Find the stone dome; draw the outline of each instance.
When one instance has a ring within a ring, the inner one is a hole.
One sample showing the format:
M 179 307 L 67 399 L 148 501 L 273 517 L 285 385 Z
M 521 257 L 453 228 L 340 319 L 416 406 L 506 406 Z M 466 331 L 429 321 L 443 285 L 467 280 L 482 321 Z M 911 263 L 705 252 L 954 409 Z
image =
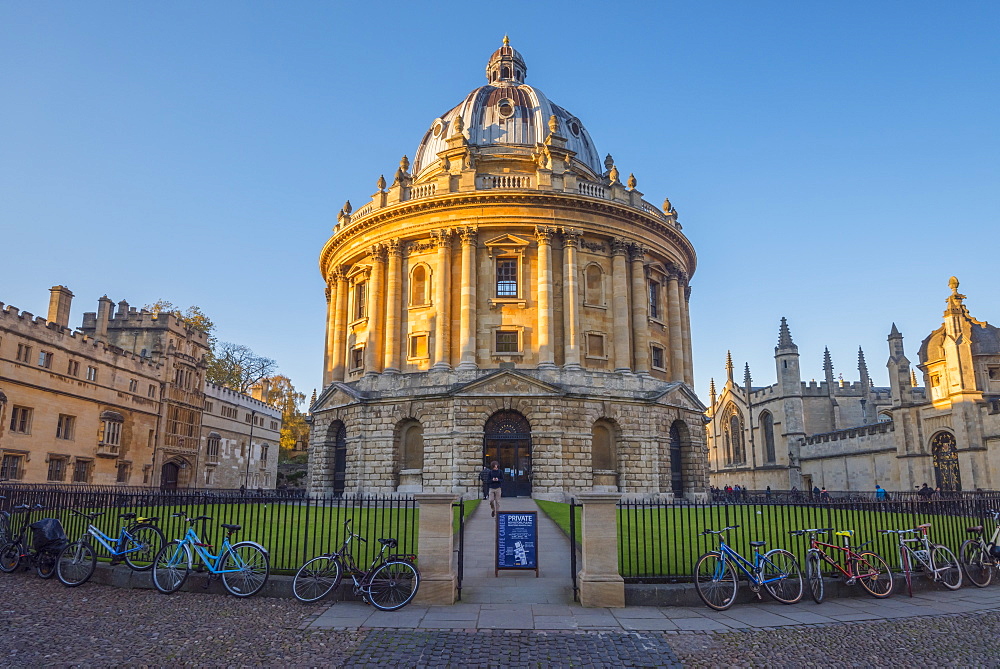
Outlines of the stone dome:
M 579 119 L 568 111 L 552 102 L 539 90 L 524 83 L 527 69 L 522 55 L 511 47 L 506 37 L 503 46 L 492 54 L 486 68 L 488 84 L 471 91 L 463 101 L 432 122 L 417 148 L 413 162 L 415 175 L 437 162 L 437 154 L 447 148 L 446 139 L 453 134 L 456 117 L 462 117 L 462 128 L 470 146 L 481 147 L 533 147 L 543 141 L 549 133 L 548 121 L 552 115 L 559 121 L 559 133 L 567 139 L 566 148 L 576 153 L 575 159 L 597 175 L 603 172 L 596 148 L 589 134 Z

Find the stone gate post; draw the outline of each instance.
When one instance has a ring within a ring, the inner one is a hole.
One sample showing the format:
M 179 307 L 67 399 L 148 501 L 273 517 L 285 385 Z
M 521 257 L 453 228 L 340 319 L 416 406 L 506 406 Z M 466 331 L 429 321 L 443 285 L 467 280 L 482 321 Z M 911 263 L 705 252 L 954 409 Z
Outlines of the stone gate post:
M 457 575 L 453 559 L 454 536 L 453 531 L 453 512 L 452 505 L 457 496 L 451 493 L 415 493 L 414 497 L 419 507 L 418 547 L 418 564 L 421 578 L 421 582 L 414 602 L 419 604 L 442 605 L 450 605 L 455 603 L 457 594 Z
M 577 499 L 582 503 L 582 568 L 578 574 L 581 605 L 585 607 L 611 607 L 620 608 L 625 606 L 625 596 L 624 581 L 619 572 L 618 557 L 617 503 L 621 497 L 621 493 L 605 493 L 585 492 L 577 495 Z

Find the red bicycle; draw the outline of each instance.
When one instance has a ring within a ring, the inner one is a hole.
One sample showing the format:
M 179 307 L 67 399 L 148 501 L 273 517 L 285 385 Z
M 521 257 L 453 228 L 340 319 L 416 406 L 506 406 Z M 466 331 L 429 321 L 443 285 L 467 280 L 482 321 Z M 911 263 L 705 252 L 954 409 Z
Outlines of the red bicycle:
M 883 558 L 871 551 L 861 551 L 870 541 L 855 548 L 851 548 L 850 541 L 854 534 L 854 530 L 838 531 L 834 534 L 843 538 L 844 546 L 818 541 L 816 534 L 834 532 L 833 528 L 814 528 L 789 532 L 797 536 L 808 535 L 810 543 L 806 558 L 806 576 L 811 596 L 817 604 L 823 601 L 825 591 L 822 567 L 824 561 L 842 574 L 847 585 L 858 583 L 872 596 L 878 598 L 886 598 L 893 592 L 893 580 L 891 570 Z M 831 554 L 837 550 L 836 558 Z

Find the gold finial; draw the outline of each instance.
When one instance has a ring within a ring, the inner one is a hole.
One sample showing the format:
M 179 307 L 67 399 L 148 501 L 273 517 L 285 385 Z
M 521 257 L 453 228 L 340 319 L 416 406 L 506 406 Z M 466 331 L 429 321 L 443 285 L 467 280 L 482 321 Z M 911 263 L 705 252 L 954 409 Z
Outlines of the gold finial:
M 957 293 L 958 288 L 960 284 L 956 276 L 952 276 L 949 280 L 948 284 L 953 293 Z
M 630 173 L 627 183 L 629 189 L 634 190 L 637 185 L 637 181 L 633 173 Z
M 509 37 L 505 34 L 504 38 L 503 39 L 503 45 L 505 46 L 509 46 Z

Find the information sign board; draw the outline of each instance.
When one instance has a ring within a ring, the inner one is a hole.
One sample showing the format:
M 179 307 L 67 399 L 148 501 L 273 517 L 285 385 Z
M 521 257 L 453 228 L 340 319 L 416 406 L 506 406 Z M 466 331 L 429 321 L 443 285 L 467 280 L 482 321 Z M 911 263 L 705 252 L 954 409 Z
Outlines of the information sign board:
M 538 549 L 537 512 L 501 512 L 497 514 L 496 566 L 495 577 L 500 570 L 534 570 L 538 578 Z

